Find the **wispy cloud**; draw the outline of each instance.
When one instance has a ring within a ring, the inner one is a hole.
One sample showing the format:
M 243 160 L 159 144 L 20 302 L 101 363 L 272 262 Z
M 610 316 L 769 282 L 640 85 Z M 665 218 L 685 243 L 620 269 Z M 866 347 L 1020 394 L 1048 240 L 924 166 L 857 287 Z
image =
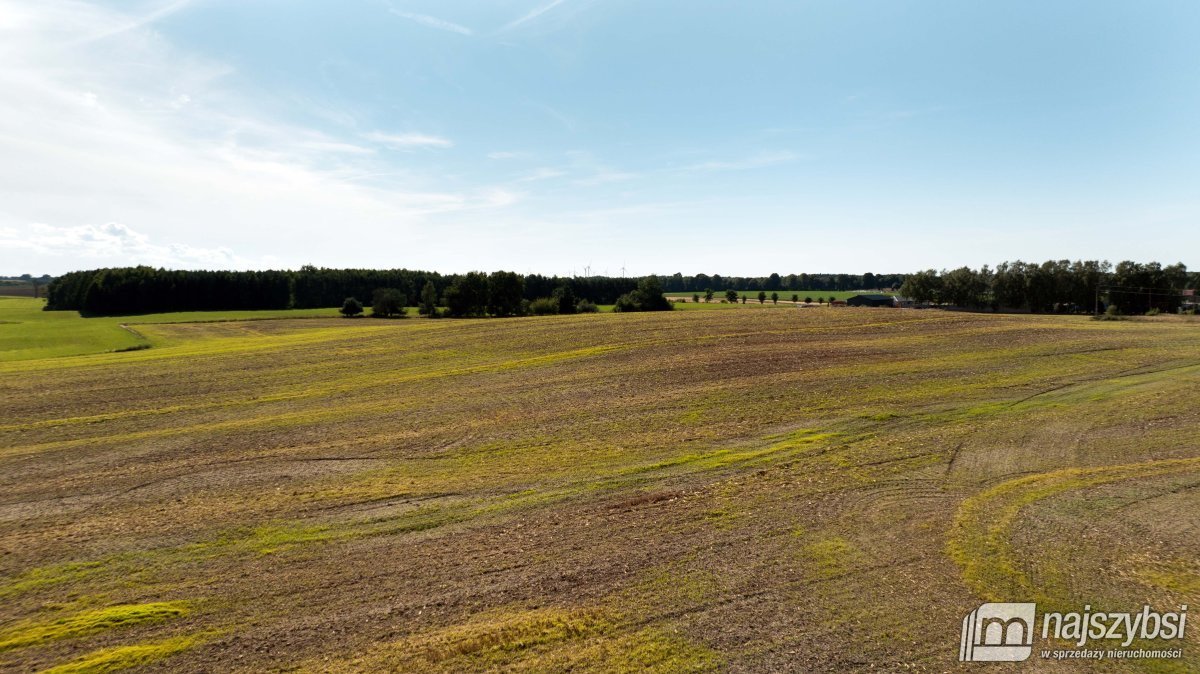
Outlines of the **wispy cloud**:
M 491 152 L 487 154 L 487 158 L 494 160 L 505 160 L 522 158 L 528 156 L 527 153 L 522 152 L 504 151 L 497 151 L 495 152 Z
M 567 172 L 560 169 L 546 167 L 538 169 L 517 179 L 515 182 L 536 182 L 561 177 L 567 175 Z
M 456 33 L 467 36 L 474 36 L 474 31 L 467 27 L 446 20 L 431 16 L 422 14 L 406 12 L 392 8 L 388 11 L 394 15 L 417 23 L 425 26 L 437 29 Z
M 194 3 L 194 0 L 175 0 L 166 3 L 147 13 L 123 22 L 117 25 L 105 28 L 97 33 L 85 36 L 80 42 L 88 42 L 97 41 L 130 31 L 140 29 L 179 11 Z
M 589 177 L 575 180 L 573 184 L 580 186 L 595 186 L 631 180 L 639 177 L 639 174 L 624 171 L 602 170 Z
M 533 20 L 564 3 L 567 0 L 551 0 L 537 7 L 526 14 L 506 24 L 500 28 L 500 32 L 508 31 L 528 22 Z
M 383 145 L 390 148 L 404 150 L 418 148 L 448 148 L 453 146 L 453 141 L 439 136 L 416 133 L 392 134 L 377 132 L 362 135 L 364 139 Z
M 715 160 L 698 163 L 682 167 L 682 171 L 708 172 L 713 171 L 730 171 L 751 170 L 794 161 L 800 158 L 798 154 L 788 151 L 780 151 L 760 154 L 737 160 Z

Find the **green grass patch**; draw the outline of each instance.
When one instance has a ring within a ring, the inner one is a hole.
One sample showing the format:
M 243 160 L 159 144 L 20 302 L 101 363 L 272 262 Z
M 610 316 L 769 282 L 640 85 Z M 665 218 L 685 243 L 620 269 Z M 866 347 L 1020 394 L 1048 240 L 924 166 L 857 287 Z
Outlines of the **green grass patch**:
M 128 669 L 153 663 L 194 647 L 205 640 L 205 635 L 180 636 L 169 640 L 108 648 L 95 651 L 68 662 L 43 671 L 42 674 L 100 674 Z
M 150 623 L 158 623 L 185 615 L 189 609 L 188 603 L 176 601 L 113 606 L 63 617 L 50 621 L 27 621 L 15 624 L 0 632 L 0 652 L 31 646 L 53 641 L 77 637 L 117 628 Z
M 135 331 L 121 327 L 127 325 L 159 323 L 216 322 L 293 318 L 336 317 L 336 309 L 320 309 L 243 311 L 182 312 L 115 317 L 98 317 L 84 318 L 76 311 L 43 311 L 45 300 L 20 297 L 0 297 L 0 362 L 18 361 L 113 352 L 117 353 L 149 348 L 153 343 Z

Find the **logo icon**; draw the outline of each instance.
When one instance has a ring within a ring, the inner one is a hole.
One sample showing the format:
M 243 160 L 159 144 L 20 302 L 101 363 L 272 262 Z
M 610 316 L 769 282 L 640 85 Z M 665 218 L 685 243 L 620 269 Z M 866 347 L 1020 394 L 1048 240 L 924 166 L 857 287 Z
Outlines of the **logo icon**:
M 1032 653 L 1033 630 L 1035 625 L 1036 603 L 985 603 L 964 618 L 962 626 L 959 660 L 965 662 L 1017 662 L 1026 660 Z

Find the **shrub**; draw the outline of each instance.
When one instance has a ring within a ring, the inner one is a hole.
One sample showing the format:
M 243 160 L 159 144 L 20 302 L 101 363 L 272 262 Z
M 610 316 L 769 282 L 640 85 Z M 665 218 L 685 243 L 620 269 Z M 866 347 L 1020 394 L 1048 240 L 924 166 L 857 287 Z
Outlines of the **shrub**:
M 374 291 L 372 302 L 372 316 L 379 317 L 404 316 L 407 311 L 406 304 L 408 299 L 398 290 L 390 288 L 381 288 Z
M 528 313 L 536 316 L 553 315 L 559 313 L 559 304 L 557 300 L 553 298 L 545 298 L 536 299 L 529 303 L 528 309 Z
M 767 293 L 764 291 L 759 291 L 757 297 L 760 304 L 763 304 L 767 298 Z
M 791 296 L 791 300 L 794 304 L 799 302 L 799 297 L 796 293 Z
M 1155 316 L 1161 313 L 1160 309 L 1156 307 L 1152 307 L 1144 314 L 1147 316 Z
M 664 297 L 661 285 L 656 277 L 650 276 L 640 281 L 636 290 L 630 292 L 620 296 L 614 304 L 613 312 L 647 311 L 660 311 L 674 309 L 673 304 Z
M 738 299 L 738 293 L 736 290 L 730 289 L 725 292 L 726 300 L 729 303 L 737 303 Z
M 700 299 L 700 297 L 698 293 L 694 293 L 692 297 L 692 302 L 695 303 L 699 303 Z
M 353 317 L 361 315 L 363 312 L 363 306 L 361 302 L 355 298 L 349 297 L 344 300 L 342 307 L 339 311 L 345 317 Z
M 579 301 L 576 307 L 576 313 L 599 313 L 599 308 L 597 305 L 586 299 L 584 299 Z

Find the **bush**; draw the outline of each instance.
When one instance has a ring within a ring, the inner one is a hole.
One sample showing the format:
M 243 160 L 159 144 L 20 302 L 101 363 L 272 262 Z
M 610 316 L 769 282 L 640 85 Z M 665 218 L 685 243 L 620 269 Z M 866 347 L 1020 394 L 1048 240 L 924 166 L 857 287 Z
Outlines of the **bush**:
M 557 300 L 553 298 L 538 298 L 529 303 L 528 309 L 528 313 L 536 316 L 553 315 L 559 313 L 559 304 Z
M 613 312 L 650 311 L 673 310 L 673 304 L 664 297 L 661 285 L 656 277 L 650 276 L 640 281 L 636 290 L 625 294 L 618 298 L 613 308 Z
M 737 303 L 738 299 L 738 292 L 732 289 L 728 289 L 725 294 L 727 303 Z
M 344 300 L 340 313 L 346 318 L 358 316 L 363 313 L 363 306 L 361 302 L 355 298 L 349 297 Z
M 599 308 L 597 305 L 586 299 L 582 299 L 576 306 L 576 313 L 599 313 Z
M 404 316 L 407 311 L 406 304 L 408 299 L 398 290 L 390 288 L 381 288 L 374 290 L 372 304 L 372 316 L 381 317 Z
M 1147 311 L 1146 310 L 1145 316 L 1156 316 L 1161 313 L 1160 309 L 1156 307 L 1153 307 Z

